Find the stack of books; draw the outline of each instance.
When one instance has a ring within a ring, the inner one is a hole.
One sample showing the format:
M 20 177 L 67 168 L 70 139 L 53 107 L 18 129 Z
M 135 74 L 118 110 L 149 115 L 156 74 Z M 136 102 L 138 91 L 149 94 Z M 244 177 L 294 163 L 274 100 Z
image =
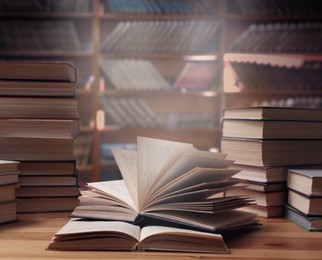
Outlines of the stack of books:
M 266 217 L 275 217 L 283 215 L 283 209 L 287 199 L 287 191 L 286 187 L 287 171 L 290 167 L 297 168 L 302 166 L 315 167 L 321 164 L 322 148 L 322 110 L 317 109 L 301 108 L 263 107 L 250 107 L 246 108 L 233 108 L 225 109 L 223 113 L 222 130 L 221 152 L 228 154 L 227 158 L 235 161 L 235 167 L 242 171 L 234 177 L 246 180 L 246 187 L 239 190 L 230 191 L 226 192 L 231 195 L 236 194 L 252 195 L 256 198 L 257 206 L 248 208 L 248 210 L 255 211 L 260 215 Z
M 288 174 L 288 204 L 286 205 L 286 209 L 285 216 L 290 220 L 306 229 L 310 231 L 322 231 L 322 169 L 289 169 Z
M 142 137 L 137 137 L 137 150 L 128 150 L 117 148 L 112 149 L 116 161 L 122 175 L 123 179 L 89 183 L 89 189 L 81 192 L 80 201 L 80 206 L 76 207 L 71 216 L 76 218 L 69 221 L 54 237 L 48 248 L 54 250 L 131 250 L 140 249 L 170 251 L 219 252 L 227 252 L 221 233 L 225 231 L 259 226 L 256 214 L 238 210 L 238 208 L 251 204 L 252 200 L 246 197 L 233 196 L 224 198 L 223 192 L 234 188 L 241 181 L 230 178 L 239 171 L 230 168 L 233 161 L 226 159 L 224 154 L 198 150 L 194 148 L 192 144 Z M 100 240 L 96 239 L 99 232 Z
M 62 211 L 71 210 L 78 204 L 77 196 L 77 174 L 73 149 L 74 140 L 79 133 L 78 101 L 75 96 L 76 68 L 69 63 L 39 63 L 1 62 L 0 67 L 0 142 L 1 146 L 0 159 L 7 160 L 20 161 L 19 169 L 21 173 L 19 177 L 20 185 L 17 191 L 19 202 L 17 206 L 17 213 L 26 212 Z M 71 201 L 67 207 L 64 203 L 67 199 Z M 54 185 L 56 187 L 55 191 L 50 191 Z M 64 188 L 73 190 L 64 192 Z M 58 181 L 62 177 L 67 177 Z
M 17 201 L 16 203 L 15 191 L 18 184 L 18 162 L 14 161 L 10 161 L 0 160 L 0 224 L 11 222 L 17 220 L 16 207 Z

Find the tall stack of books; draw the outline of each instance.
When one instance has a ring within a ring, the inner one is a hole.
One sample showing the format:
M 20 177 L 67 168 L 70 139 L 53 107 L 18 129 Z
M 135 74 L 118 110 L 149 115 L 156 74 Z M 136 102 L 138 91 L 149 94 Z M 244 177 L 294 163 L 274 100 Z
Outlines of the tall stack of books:
M 54 250 L 133 250 L 142 249 L 166 251 L 228 252 L 220 234 L 213 234 L 229 230 L 258 226 L 258 221 L 255 214 L 238 210 L 238 208 L 248 205 L 253 202 L 248 198 L 235 196 L 223 197 L 223 192 L 232 188 L 241 181 L 229 179 L 238 171 L 230 168 L 233 161 L 226 159 L 224 154 L 198 150 L 194 148 L 192 144 L 142 137 L 137 137 L 137 150 L 128 150 L 114 147 L 112 151 L 123 178 L 116 180 L 88 183 L 89 189 L 82 192 L 80 199 L 80 206 L 76 207 L 71 215 L 76 218 L 71 220 L 59 231 L 55 235 L 48 248 Z M 100 239 L 96 239 L 99 233 Z
M 288 205 L 286 205 L 286 209 L 285 216 L 290 220 L 306 229 L 310 231 L 322 231 L 322 169 L 289 169 L 288 174 Z
M 223 113 L 221 152 L 228 154 L 227 158 L 235 161 L 235 167 L 242 171 L 233 177 L 246 180 L 245 186 L 239 190 L 227 191 L 228 194 L 250 195 L 256 198 L 257 206 L 247 207 L 247 210 L 254 211 L 264 217 L 275 217 L 283 215 L 283 209 L 287 199 L 287 191 L 286 187 L 287 171 L 290 167 L 295 168 L 306 166 L 314 168 L 321 164 L 322 148 L 322 110 L 318 109 L 274 107 L 250 107 L 246 108 L 233 108 L 225 109 Z
M 0 160 L 0 224 L 11 222 L 17 220 L 16 208 L 16 204 L 17 204 L 15 196 L 15 192 L 18 182 L 18 162 L 10 161 Z
M 17 213 L 26 212 L 61 211 L 73 210 L 78 203 L 77 197 L 78 193 L 77 174 L 73 148 L 74 139 L 79 133 L 78 101 L 75 96 L 76 68 L 69 63 L 38 63 L 4 62 L 0 64 L 0 141 L 1 146 L 0 159 L 20 161 L 18 169 L 21 173 L 19 177 L 20 186 L 17 190 L 17 197 L 19 201 L 17 208 Z

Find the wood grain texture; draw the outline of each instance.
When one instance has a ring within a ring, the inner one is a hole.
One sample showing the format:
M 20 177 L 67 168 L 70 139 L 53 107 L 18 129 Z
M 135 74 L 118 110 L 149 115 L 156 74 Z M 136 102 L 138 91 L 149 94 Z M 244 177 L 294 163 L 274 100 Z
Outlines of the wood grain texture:
M 54 234 L 68 221 L 68 213 L 52 213 L 50 214 L 27 214 L 21 215 L 18 222 L 2 225 L 0 227 L 0 258 L 13 260 L 18 259 L 58 259 L 62 260 L 67 259 L 107 259 L 111 260 L 116 259 L 139 259 L 143 260 L 148 259 L 160 260 L 195 259 L 267 259 L 322 259 L 322 232 L 309 232 L 287 220 L 282 218 L 274 219 L 260 219 L 262 226 L 255 230 L 230 234 L 223 236 L 230 250 L 230 254 L 207 254 L 185 253 L 138 252 L 97 252 L 47 251 L 46 248 Z

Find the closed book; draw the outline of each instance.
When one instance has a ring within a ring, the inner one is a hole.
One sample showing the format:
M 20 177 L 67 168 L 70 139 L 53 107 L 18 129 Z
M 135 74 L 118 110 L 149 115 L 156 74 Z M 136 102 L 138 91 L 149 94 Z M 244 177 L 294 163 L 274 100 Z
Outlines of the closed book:
M 70 160 L 74 160 L 73 145 L 73 139 L 69 139 L 37 138 L 13 138 L 0 138 L 0 144 L 1 148 L 0 153 L 0 158 L 7 160 L 27 161 L 29 160 L 50 161 Z
M 289 205 L 285 205 L 285 217 L 291 221 L 309 231 L 322 231 L 322 216 L 309 216 L 306 214 L 304 214 L 295 208 Z
M 322 121 L 300 121 L 278 120 L 260 120 L 238 119 L 224 119 L 222 122 L 222 137 L 244 138 L 267 139 L 322 139 Z
M 295 190 L 308 196 L 322 196 L 322 169 L 289 169 L 288 172 L 288 187 L 293 190 Z
M 258 119 L 277 120 L 281 120 L 312 121 L 322 121 L 322 109 L 304 108 L 280 107 L 236 107 L 234 108 L 228 108 L 224 109 L 222 115 L 223 119 Z
M 78 104 L 79 100 L 75 98 L 49 98 L 37 97 L 39 98 L 31 97 L 0 97 L 0 118 L 9 118 L 42 119 L 79 119 L 78 108 Z
M 40 62 L 0 62 L 0 80 L 25 80 L 48 81 L 75 82 L 76 82 L 77 78 L 76 73 L 76 68 L 72 64 L 68 63 L 58 62 L 60 63 Z
M 322 214 L 322 196 L 308 196 L 294 190 L 289 189 L 288 192 L 288 204 L 305 214 L 308 215 L 317 216 L 321 216 Z
M 221 141 L 221 152 L 226 153 L 228 159 L 233 160 L 239 164 L 245 164 L 259 166 L 288 166 L 320 164 L 322 155 L 322 140 L 272 140 L 250 139 L 245 139 L 223 138 Z

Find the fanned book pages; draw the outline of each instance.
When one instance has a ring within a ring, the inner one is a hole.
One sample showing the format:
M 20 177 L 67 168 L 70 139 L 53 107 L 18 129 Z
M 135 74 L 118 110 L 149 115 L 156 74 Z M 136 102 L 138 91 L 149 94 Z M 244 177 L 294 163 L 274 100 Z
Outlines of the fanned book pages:
M 148 218 L 156 223 L 164 222 L 214 232 L 243 228 L 250 226 L 258 225 L 256 215 L 239 210 L 237 208 L 252 204 L 252 199 L 246 196 L 223 197 L 223 193 L 230 189 L 234 189 L 240 181 L 230 179 L 239 170 L 229 169 L 233 161 L 225 159 L 225 154 L 203 151 L 195 149 L 192 144 L 168 141 L 143 137 L 137 137 L 137 151 L 129 150 L 113 149 L 113 153 L 122 175 L 123 179 L 110 181 L 88 183 L 89 190 L 83 192 L 80 198 L 80 206 L 76 207 L 72 214 L 73 217 L 88 219 L 124 221 L 143 225 Z
M 105 250 L 132 251 L 136 250 L 147 251 L 169 251 L 192 252 L 217 253 L 227 253 L 228 250 L 221 235 L 185 229 L 161 226 L 149 226 L 141 228 L 140 227 L 126 222 L 110 221 L 92 221 L 70 220 L 63 228 L 56 233 L 47 249 L 52 250 Z

